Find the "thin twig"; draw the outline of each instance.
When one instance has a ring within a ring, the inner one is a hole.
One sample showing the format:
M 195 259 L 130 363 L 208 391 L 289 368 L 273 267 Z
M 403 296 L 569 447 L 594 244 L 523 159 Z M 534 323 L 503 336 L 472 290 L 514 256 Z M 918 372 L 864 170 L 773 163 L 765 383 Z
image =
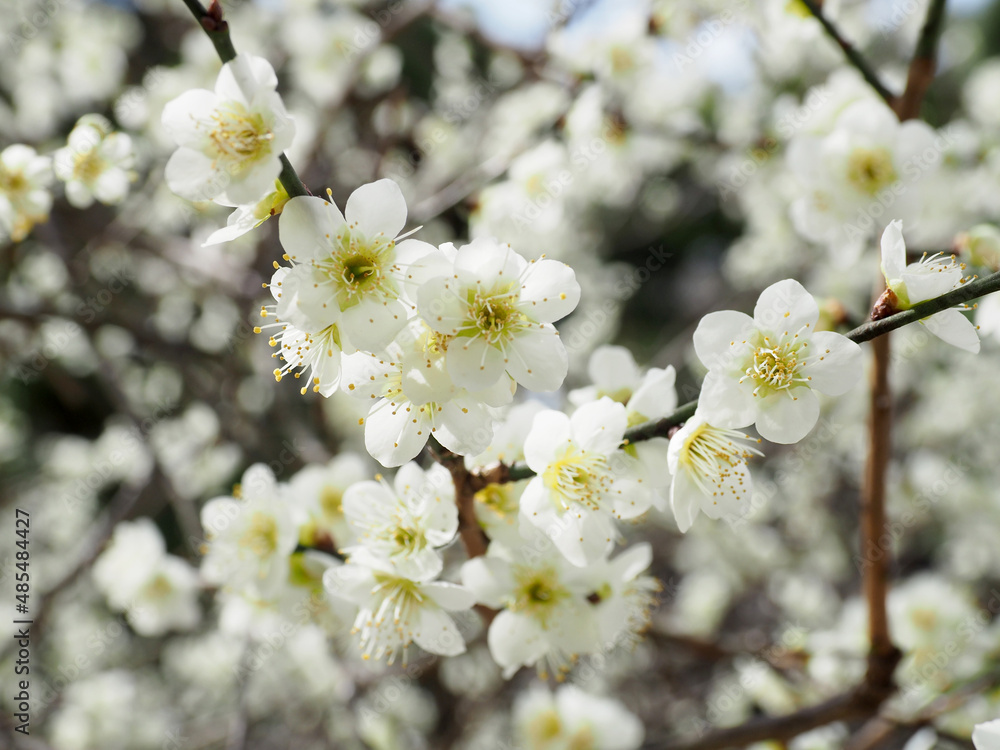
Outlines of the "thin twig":
M 862 75 L 866 81 L 890 107 L 894 104 L 896 97 L 881 80 L 877 73 L 860 52 L 844 37 L 836 26 L 823 12 L 819 4 L 814 0 L 801 0 L 806 7 L 823 27 L 826 32 L 842 49 L 847 59 Z
M 648 743 L 645 747 L 651 750 L 717 750 L 733 747 L 740 747 L 760 741 L 789 739 L 817 727 L 866 715 L 872 710 L 868 702 L 860 699 L 858 691 L 851 691 L 824 702 L 787 715 L 754 719 L 738 726 L 714 731 L 692 741 L 671 743 Z
M 1000 271 L 980 279 L 975 280 L 941 296 L 915 305 L 911 308 L 875 321 L 868 322 L 847 333 L 846 337 L 857 343 L 872 341 L 908 324 L 919 321 L 934 314 L 961 304 L 966 304 L 980 297 L 1000 290 Z M 693 416 L 698 404 L 697 399 L 683 405 L 662 419 L 638 425 L 625 432 L 626 442 L 637 442 L 656 437 L 668 437 L 671 429 L 682 424 Z M 499 483 L 531 478 L 535 473 L 523 462 L 518 462 L 503 469 L 502 473 L 494 467 L 479 474 L 490 483 Z

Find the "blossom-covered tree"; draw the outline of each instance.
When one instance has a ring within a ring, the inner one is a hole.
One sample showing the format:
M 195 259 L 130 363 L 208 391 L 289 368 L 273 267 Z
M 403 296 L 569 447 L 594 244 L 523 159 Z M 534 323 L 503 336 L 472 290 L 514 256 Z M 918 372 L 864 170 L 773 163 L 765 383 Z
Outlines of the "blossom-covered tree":
M 528 8 L 412 0 L 287 0 L 281 4 L 143 0 L 132 4 L 0 2 L 12 24 L 0 77 L 0 463 L 6 488 L 0 578 L 16 615 L 0 666 L 26 678 L 0 726 L 17 747 L 92 748 L 233 747 L 632 749 L 1000 747 L 1000 467 L 994 454 L 1000 290 L 1000 75 L 991 10 L 947 9 L 944 0 L 895 4 L 695 0 L 539 1 Z

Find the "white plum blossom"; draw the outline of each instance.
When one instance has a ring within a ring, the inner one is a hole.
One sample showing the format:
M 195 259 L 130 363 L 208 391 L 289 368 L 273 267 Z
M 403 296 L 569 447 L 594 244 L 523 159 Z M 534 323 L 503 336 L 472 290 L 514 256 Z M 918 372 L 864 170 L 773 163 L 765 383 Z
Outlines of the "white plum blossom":
M 787 155 L 787 166 L 803 188 L 791 206 L 791 217 L 797 231 L 807 239 L 824 244 L 847 264 L 856 259 L 867 241 L 875 232 L 874 216 L 880 215 L 887 203 L 895 214 L 918 222 L 925 198 L 926 185 L 934 181 L 928 177 L 939 168 L 941 149 L 935 147 L 935 132 L 925 123 L 914 119 L 901 123 L 885 103 L 873 98 L 866 98 L 848 105 L 839 115 L 832 131 L 824 137 L 808 134 L 797 135 L 790 142 Z M 924 154 L 935 154 L 930 161 Z
M 261 314 L 276 321 L 258 329 L 276 330 L 271 339 L 285 365 L 275 370 L 275 378 L 302 369 L 308 370 L 309 384 L 301 389 L 304 394 L 309 388 L 328 397 L 340 384 L 341 352 L 379 351 L 388 345 L 415 312 L 411 298 L 416 285 L 445 262 L 442 253 L 429 244 L 398 236 L 406 221 L 407 207 L 397 183 L 385 179 L 359 187 L 348 199 L 343 215 L 334 203 L 314 196 L 298 196 L 286 202 L 280 216 L 279 235 L 289 266 L 277 266 L 269 286 L 277 304 L 263 307 Z
M 53 198 L 47 189 L 52 179 L 51 158 L 37 154 L 33 148 L 22 144 L 13 144 L 0 152 L 0 229 L 14 242 L 19 242 L 26 237 L 34 225 L 47 221 Z
M 149 518 L 119 523 L 110 543 L 95 563 L 93 573 L 95 583 L 106 597 L 111 608 L 124 613 L 128 622 L 137 633 L 146 636 L 159 636 L 170 630 L 187 630 L 193 628 L 201 618 L 197 600 L 199 589 L 197 572 L 183 559 L 166 553 L 164 541 L 159 531 Z
M 281 155 L 291 145 L 295 132 L 295 126 L 277 92 L 277 76 L 267 59 L 251 55 L 238 55 L 235 59 L 223 65 L 217 79 L 214 91 L 199 89 L 188 90 L 165 106 L 162 117 L 163 126 L 179 146 L 166 165 L 166 181 L 173 192 L 192 201 L 204 201 L 218 198 L 235 205 L 255 204 L 271 191 L 281 171 Z
M 709 370 L 702 387 L 700 403 L 703 418 L 716 427 L 735 429 L 754 424 L 762 437 L 775 443 L 794 443 L 802 439 L 816 424 L 821 409 L 817 393 L 838 397 L 853 388 L 861 376 L 861 350 L 857 344 L 835 332 L 816 330 L 819 308 L 814 298 L 796 280 L 789 279 L 773 284 L 761 293 L 752 318 L 738 311 L 711 312 L 701 320 L 694 334 L 694 346 L 699 359 Z
M 297 196 L 285 204 L 279 224 L 280 241 L 292 268 L 283 281 L 283 302 L 278 311 L 285 310 L 290 322 L 307 331 L 316 330 L 328 321 L 331 308 L 341 311 L 340 326 L 358 350 L 376 351 L 386 346 L 403 327 L 414 311 L 408 295 L 431 269 L 436 269 L 445 262 L 439 250 L 426 243 L 399 236 L 407 218 L 407 207 L 399 186 L 391 180 L 383 179 L 360 187 L 348 198 L 343 215 L 334 203 L 312 196 Z
M 343 499 L 346 491 L 354 483 L 364 481 L 370 476 L 369 463 L 359 453 L 341 452 L 325 465 L 309 464 L 296 473 L 289 482 L 289 496 L 299 516 L 299 539 L 305 545 L 336 549 L 346 547 L 352 540 L 350 527 L 344 515 Z
M 905 310 L 918 303 L 940 296 L 960 287 L 969 280 L 964 274 L 964 265 L 957 262 L 954 255 L 946 256 L 940 253 L 922 257 L 920 261 L 906 264 L 906 246 L 902 231 L 902 221 L 892 221 L 885 229 L 881 239 L 881 266 L 889 292 L 893 295 L 889 305 L 895 310 Z M 976 326 L 960 310 L 969 308 L 963 305 L 958 308 L 943 310 L 920 321 L 930 332 L 947 343 L 972 353 L 979 353 L 980 341 Z
M 749 502 L 752 495 L 752 480 L 747 461 L 752 455 L 763 455 L 754 445 L 754 439 L 733 429 L 721 429 L 707 423 L 701 407 L 670 439 L 667 460 L 671 477 L 670 502 L 680 532 L 687 532 L 700 510 L 710 518 L 737 517 L 749 511 Z
M 588 373 L 593 385 L 573 390 L 568 395 L 569 401 L 578 407 L 604 397 L 625 404 L 628 428 L 667 417 L 676 409 L 678 400 L 675 387 L 676 373 L 673 367 L 651 368 L 642 373 L 628 348 L 618 346 L 600 346 L 592 352 L 588 365 Z M 625 448 L 627 454 L 637 459 L 645 482 L 657 491 L 653 498 L 655 507 L 665 510 L 665 498 L 659 493 L 670 484 L 670 477 L 664 459 L 668 441 L 660 436 L 631 443 Z
M 342 550 L 350 555 L 352 561 L 375 559 L 389 563 L 397 574 L 413 581 L 428 581 L 441 574 L 443 563 L 437 549 L 453 542 L 458 528 L 458 515 L 451 473 L 443 466 L 436 463 L 425 472 L 414 462 L 400 467 L 391 486 L 384 481 L 365 481 L 354 484 L 344 493 L 343 504 L 345 517 L 352 530 L 357 544 Z
M 280 180 L 276 180 L 273 190 L 256 203 L 241 205 L 233 203 L 225 198 L 216 198 L 215 203 L 235 208 L 228 218 L 226 227 L 221 228 L 210 234 L 202 246 L 205 247 L 231 241 L 246 234 L 263 223 L 272 216 L 280 214 L 289 197 Z
M 546 411 L 536 415 L 531 431 L 525 441 L 524 452 L 527 464 L 536 474 L 525 489 L 520 502 L 522 518 L 546 532 L 560 551 L 574 565 L 583 566 L 604 558 L 618 534 L 613 518 L 630 519 L 644 514 L 654 502 L 654 488 L 643 481 L 637 461 L 619 449 L 626 429 L 625 406 L 606 397 L 582 406 L 570 417 L 558 411 Z
M 518 696 L 514 704 L 512 720 L 525 750 L 574 750 L 578 748 L 592 750 L 636 750 L 642 744 L 645 734 L 642 722 L 617 700 L 592 695 L 571 684 L 560 686 L 554 694 L 545 686 L 536 684 Z
M 673 367 L 651 368 L 642 374 L 630 351 L 626 347 L 605 345 L 593 350 L 588 365 L 588 372 L 592 385 L 570 391 L 567 398 L 577 407 L 606 396 L 625 405 L 629 427 L 667 416 L 677 408 L 677 398 L 675 387 L 676 373 Z
M 264 599 L 274 596 L 287 584 L 290 571 L 289 558 L 298 542 L 298 530 L 293 518 L 286 488 L 278 484 L 271 469 L 261 463 L 247 468 L 235 496 L 216 497 L 204 506 L 200 516 L 209 544 L 200 570 L 206 581 L 233 591 Z
M 563 263 L 545 258 L 529 262 L 509 247 L 492 238 L 478 238 L 454 252 L 453 263 L 421 286 L 418 293 L 419 312 L 429 326 L 437 332 L 454 338 L 449 342 L 446 359 L 448 372 L 456 384 L 473 392 L 489 388 L 508 375 L 527 388 L 538 391 L 553 391 L 563 383 L 568 367 L 567 353 L 552 323 L 572 313 L 580 298 L 580 288 L 573 271 Z
M 469 560 L 462 566 L 462 584 L 475 594 L 475 601 L 500 611 L 492 621 L 487 637 L 490 653 L 509 679 L 520 667 L 536 665 L 543 676 L 550 670 L 557 675 L 564 675 L 575 656 L 595 650 L 600 644 L 600 634 L 596 616 L 587 598 L 593 591 L 585 569 L 573 566 L 539 533 L 528 533 L 521 546 L 510 548 L 497 542 L 491 542 L 486 555 Z
M 359 646 L 364 659 L 386 660 L 391 665 L 402 651 L 404 666 L 407 662 L 409 645 L 415 643 L 429 653 L 452 656 L 465 651 L 465 642 L 449 612 L 467 610 L 476 602 L 473 594 L 462 586 L 441 581 L 413 581 L 396 573 L 390 566 L 380 569 L 350 562 L 327 570 L 322 581 L 330 593 L 357 605 L 359 610 L 351 633 L 359 636 Z
M 446 365 L 448 347 L 455 345 L 454 340 L 435 331 L 418 318 L 411 321 L 381 354 L 361 352 L 343 357 L 342 388 L 370 406 L 364 421 L 366 449 L 385 466 L 397 466 L 415 457 L 433 435 L 442 446 L 461 455 L 479 454 L 488 446 L 493 436 L 497 408 L 511 402 L 516 384 L 506 375 L 488 388 L 472 393 L 454 384 Z
M 121 203 L 127 195 L 129 184 L 134 177 L 135 154 L 131 138 L 124 133 L 114 132 L 110 122 L 100 115 L 88 114 L 80 118 L 68 137 L 67 146 L 55 152 L 53 156 L 53 166 L 56 176 L 64 182 L 67 200 L 76 208 L 87 208 L 96 200 L 104 204 L 112 205 Z
M 587 569 L 586 577 L 593 592 L 589 598 L 593 605 L 601 642 L 605 644 L 620 644 L 639 641 L 639 634 L 647 629 L 650 623 L 650 611 L 656 603 L 656 595 L 661 589 L 660 583 L 655 578 L 643 574 L 650 567 L 653 557 L 652 547 L 647 543 L 640 543 L 632 546 L 611 560 L 600 560 Z
M 974 727 L 972 734 L 972 740 L 975 746 L 976 750 L 1000 750 L 1000 719 L 978 724 Z

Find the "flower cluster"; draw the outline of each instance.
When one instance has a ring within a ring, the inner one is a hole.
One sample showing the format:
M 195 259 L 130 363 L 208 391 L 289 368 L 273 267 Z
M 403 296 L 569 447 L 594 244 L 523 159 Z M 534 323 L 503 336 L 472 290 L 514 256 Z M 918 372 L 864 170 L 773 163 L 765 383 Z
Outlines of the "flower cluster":
M 274 321 L 258 328 L 269 331 L 283 365 L 275 370 L 275 377 L 305 374 L 312 390 L 328 397 L 339 387 L 366 404 L 365 439 L 369 452 L 385 466 L 398 466 L 416 456 L 432 435 L 446 448 L 463 455 L 482 453 L 493 437 L 497 408 L 510 403 L 518 383 L 534 390 L 557 390 L 567 372 L 567 355 L 552 323 L 571 313 L 581 294 L 571 268 L 554 260 L 527 261 L 510 247 L 491 239 L 479 239 L 457 249 L 449 243 L 439 248 L 401 234 L 408 212 L 397 184 L 386 178 L 355 190 L 342 213 L 333 202 L 310 196 L 292 198 L 283 209 L 278 230 L 289 266 L 278 266 L 270 285 L 275 304 L 264 306 L 262 315 Z
M 112 124 L 100 114 L 87 114 L 79 119 L 67 139 L 67 144 L 53 152 L 51 156 L 42 155 L 29 145 L 13 144 L 0 152 L 0 240 L 7 238 L 16 243 L 26 238 L 34 226 L 48 221 L 54 198 L 49 190 L 54 175 L 65 184 L 65 197 L 74 208 L 87 209 L 95 200 L 108 205 L 120 204 L 128 193 L 130 183 L 134 180 L 135 151 L 131 138 L 124 133 L 114 131 Z
M 363 658 L 385 659 L 391 664 L 400 651 L 406 664 L 408 649 L 413 642 L 431 654 L 454 655 L 464 652 L 465 642 L 449 612 L 467 610 L 475 603 L 472 593 L 462 586 L 438 580 L 444 565 L 439 549 L 454 541 L 459 524 L 451 474 L 439 464 L 425 472 L 412 462 L 400 467 L 391 486 L 381 478 L 352 485 L 343 496 L 344 513 L 355 542 L 343 550 L 348 556 L 346 564 L 328 569 L 323 578 L 329 592 L 358 606 L 352 632 L 358 634 Z

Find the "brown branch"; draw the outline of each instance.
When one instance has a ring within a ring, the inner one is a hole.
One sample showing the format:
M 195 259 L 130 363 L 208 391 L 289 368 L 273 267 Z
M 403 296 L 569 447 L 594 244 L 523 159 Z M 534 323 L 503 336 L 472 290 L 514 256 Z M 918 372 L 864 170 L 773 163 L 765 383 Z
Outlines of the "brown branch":
M 870 410 L 868 426 L 868 455 L 864 475 L 861 509 L 861 553 L 878 548 L 880 536 L 886 525 L 885 501 L 886 489 L 886 477 L 891 450 L 891 393 L 888 380 L 890 354 L 889 337 L 884 335 L 873 342 L 874 359 L 871 376 Z M 868 608 L 868 626 L 871 651 L 866 679 L 874 684 L 891 684 L 891 672 L 887 675 L 881 667 L 882 660 L 896 651 L 890 640 L 886 607 L 887 581 L 889 554 L 866 556 L 863 574 L 863 586 Z
M 937 47 L 944 24 L 946 0 L 931 0 L 923 26 L 909 67 L 905 91 L 894 105 L 894 109 L 901 121 L 917 118 L 927 90 L 934 79 L 937 59 Z
M 648 750 L 718 750 L 731 747 L 740 747 L 756 742 L 771 740 L 786 740 L 815 728 L 835 722 L 859 718 L 877 711 L 879 702 L 872 705 L 873 698 L 859 689 L 835 697 L 825 702 L 782 716 L 754 719 L 738 726 L 714 731 L 692 741 L 672 743 L 647 743 Z

